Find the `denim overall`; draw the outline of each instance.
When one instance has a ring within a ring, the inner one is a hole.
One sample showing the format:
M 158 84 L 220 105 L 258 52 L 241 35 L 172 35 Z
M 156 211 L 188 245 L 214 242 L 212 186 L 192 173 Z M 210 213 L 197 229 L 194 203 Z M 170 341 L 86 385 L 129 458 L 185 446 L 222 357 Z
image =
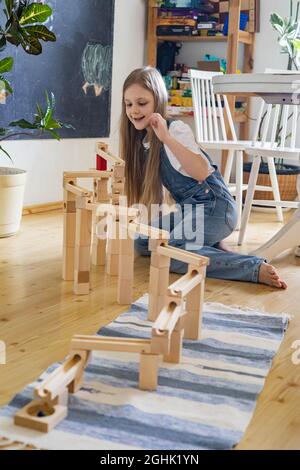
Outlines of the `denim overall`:
M 202 183 L 190 177 L 183 175 L 174 168 L 170 162 L 163 144 L 160 153 L 160 172 L 162 184 L 170 193 L 177 204 L 178 211 L 172 215 L 171 223 L 169 214 L 151 222 L 152 226 L 168 230 L 170 234 L 169 245 L 188 250 L 209 258 L 211 262 L 207 268 L 207 276 L 222 279 L 258 282 L 259 268 L 264 259 L 258 257 L 223 251 L 218 248 L 218 243 L 232 233 L 236 227 L 237 219 L 236 205 L 217 167 L 206 153 L 202 151 L 215 170 Z M 196 216 L 199 217 L 199 212 L 202 216 L 201 233 L 201 245 L 190 236 L 186 237 L 186 230 L 179 240 L 176 228 L 178 223 L 187 227 L 191 227 L 191 234 L 196 224 Z M 135 242 L 135 249 L 142 255 L 150 255 L 148 248 L 148 239 L 140 236 Z M 187 264 L 176 260 L 171 260 L 170 272 L 182 274 L 187 273 Z M 201 207 L 201 212 L 197 211 L 197 207 Z

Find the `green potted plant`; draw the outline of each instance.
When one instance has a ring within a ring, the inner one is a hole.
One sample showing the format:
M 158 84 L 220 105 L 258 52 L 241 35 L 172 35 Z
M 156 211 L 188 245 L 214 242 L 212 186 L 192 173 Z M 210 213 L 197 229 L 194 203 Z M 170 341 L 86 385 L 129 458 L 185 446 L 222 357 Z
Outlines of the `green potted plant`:
M 270 17 L 270 23 L 273 28 L 278 34 L 278 42 L 281 48 L 281 53 L 288 55 L 287 71 L 295 70 L 298 71 L 298 60 L 300 56 L 300 33 L 299 10 L 300 3 L 298 0 L 294 11 L 293 0 L 290 0 L 290 13 L 288 18 L 283 18 L 276 13 L 272 13 Z M 297 196 L 297 179 L 300 172 L 300 166 L 284 163 L 283 159 L 276 159 L 275 164 L 280 193 L 282 200 L 291 201 L 295 200 Z M 262 162 L 260 166 L 259 174 L 257 182 L 257 185 L 270 186 L 271 184 L 267 163 Z M 255 191 L 255 199 L 264 199 L 269 200 L 273 199 L 273 192 Z M 248 181 L 252 163 L 248 162 L 244 164 L 245 182 Z M 275 140 L 280 146 L 282 128 L 279 120 Z M 260 125 L 260 132 L 266 115 L 266 114 L 262 118 Z
M 0 0 L 5 17 L 5 24 L 0 26 L 0 105 L 5 110 L 5 104 L 13 91 L 6 74 L 12 71 L 14 61 L 13 57 L 4 56 L 3 52 L 8 44 L 17 47 L 21 46 L 26 54 L 38 55 L 42 53 L 42 46 L 40 41 L 56 41 L 56 36 L 44 24 L 52 13 L 52 9 L 45 3 L 39 3 L 28 0 Z M 26 178 L 26 171 L 10 167 L 0 167 L 0 237 L 12 235 L 18 231 L 22 213 L 24 189 Z M 46 132 L 56 139 L 60 139 L 58 130 L 63 127 L 72 128 L 54 118 L 55 101 L 53 93 L 46 93 L 46 105 L 44 109 L 38 104 L 32 123 L 22 118 L 7 124 L 6 128 L 0 128 L 0 154 L 6 158 L 12 159 L 2 145 L 2 141 L 24 134 L 37 137 L 42 133 Z

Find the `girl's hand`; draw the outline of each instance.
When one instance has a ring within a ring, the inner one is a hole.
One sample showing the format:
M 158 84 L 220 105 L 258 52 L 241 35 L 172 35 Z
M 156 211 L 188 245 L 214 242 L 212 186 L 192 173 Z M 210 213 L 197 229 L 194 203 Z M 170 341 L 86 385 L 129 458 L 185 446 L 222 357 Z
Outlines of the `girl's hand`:
M 158 113 L 153 113 L 150 118 L 149 123 L 151 127 L 160 141 L 164 144 L 165 142 L 169 136 L 169 133 L 167 123 L 165 119 Z

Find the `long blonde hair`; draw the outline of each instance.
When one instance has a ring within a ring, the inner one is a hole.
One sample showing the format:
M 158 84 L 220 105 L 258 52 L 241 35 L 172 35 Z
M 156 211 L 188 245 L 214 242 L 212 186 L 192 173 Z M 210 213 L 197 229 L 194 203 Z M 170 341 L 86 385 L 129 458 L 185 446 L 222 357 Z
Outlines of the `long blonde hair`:
M 154 112 L 161 114 L 163 118 L 166 118 L 166 114 L 168 95 L 163 79 L 157 69 L 150 67 L 144 67 L 133 71 L 127 78 L 124 83 L 123 89 L 122 110 L 120 130 L 120 155 L 125 162 L 125 192 L 129 206 L 140 202 L 149 208 L 151 204 L 161 204 L 163 195 L 160 174 L 160 155 L 161 143 L 152 130 L 149 134 L 149 141 L 150 147 L 148 156 L 146 159 L 143 144 L 143 140 L 146 135 L 146 130 L 136 130 L 134 126 L 127 117 L 124 99 L 124 94 L 129 87 L 136 84 L 141 86 L 152 93 L 154 98 Z

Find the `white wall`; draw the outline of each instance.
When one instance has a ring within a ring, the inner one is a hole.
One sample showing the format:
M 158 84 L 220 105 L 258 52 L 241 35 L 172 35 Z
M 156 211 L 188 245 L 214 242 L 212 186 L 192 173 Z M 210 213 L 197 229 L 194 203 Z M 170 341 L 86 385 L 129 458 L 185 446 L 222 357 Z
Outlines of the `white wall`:
M 23 168 L 28 171 L 28 178 L 25 193 L 24 205 L 27 206 L 62 200 L 62 173 L 66 170 L 72 170 L 87 169 L 95 166 L 95 142 L 100 139 L 65 139 L 59 142 L 50 140 L 44 141 L 25 141 L 5 142 L 3 147 L 8 150 L 13 158 L 15 167 Z M 118 125 L 121 109 L 121 99 L 123 82 L 126 77 L 134 68 L 141 67 L 144 62 L 144 51 L 146 23 L 146 0 L 115 0 L 115 13 L 114 36 L 112 91 L 111 120 L 111 133 L 109 139 L 101 139 L 109 144 L 112 151 L 118 153 Z M 9 166 L 9 161 L 1 157 L 1 165 Z

